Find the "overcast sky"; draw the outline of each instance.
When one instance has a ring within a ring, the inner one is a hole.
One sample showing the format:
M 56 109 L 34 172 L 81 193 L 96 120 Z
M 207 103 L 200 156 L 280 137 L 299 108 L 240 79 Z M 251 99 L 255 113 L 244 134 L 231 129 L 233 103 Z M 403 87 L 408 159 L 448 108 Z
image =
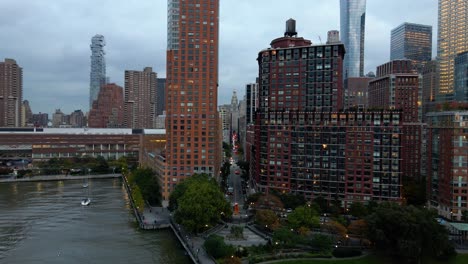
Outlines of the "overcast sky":
M 51 114 L 57 107 L 67 114 L 78 109 L 88 112 L 90 57 L 90 40 L 95 33 L 104 35 L 107 43 L 106 52 L 107 74 L 111 81 L 123 87 L 125 70 L 140 70 L 149 65 L 161 77 L 165 77 L 167 0 L 0 0 L 0 61 L 4 58 L 14 58 L 23 69 L 23 100 L 29 100 L 33 113 L 44 112 Z M 245 93 L 245 84 L 255 81 L 258 69 L 256 58 L 259 50 L 269 47 L 270 40 L 283 35 L 287 18 L 292 18 L 296 20 L 298 35 L 310 39 L 315 43 L 326 42 L 327 31 L 333 29 L 339 30 L 340 19 L 339 0 L 221 0 L 220 8 L 219 81 L 219 93 L 218 104 L 228 103 L 235 88 L 240 101 Z M 365 48 L 365 72 L 375 71 L 376 66 L 389 61 L 390 30 L 404 22 L 420 23 L 433 26 L 433 57 L 435 57 L 437 33 L 437 0 L 367 0 Z

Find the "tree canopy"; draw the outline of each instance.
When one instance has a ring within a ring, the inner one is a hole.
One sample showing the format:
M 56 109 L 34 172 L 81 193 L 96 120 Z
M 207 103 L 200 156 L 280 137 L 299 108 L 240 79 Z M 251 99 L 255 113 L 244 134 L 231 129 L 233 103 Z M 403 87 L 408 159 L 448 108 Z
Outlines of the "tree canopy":
M 288 215 L 288 225 L 292 228 L 297 229 L 301 227 L 312 228 L 319 227 L 320 223 L 319 215 L 318 214 L 312 207 L 308 206 L 301 206 L 296 208 L 293 212 Z
M 160 185 L 153 172 L 150 168 L 138 168 L 130 173 L 128 179 L 130 184 L 136 184 L 140 189 L 143 197 L 150 205 L 160 206 L 162 198 L 161 197 Z
M 224 216 L 230 216 L 232 213 L 232 209 L 230 205 L 226 200 L 215 180 L 210 178 L 205 174 L 196 174 L 177 185 L 170 197 L 171 209 L 175 210 L 175 220 L 182 225 L 187 231 L 197 233 L 209 227 L 214 225 Z
M 374 242 L 376 247 L 395 257 L 408 260 L 413 263 L 418 263 L 424 257 L 439 257 L 448 256 L 454 254 L 453 248 L 448 239 L 448 232 L 445 227 L 441 225 L 435 220 L 437 216 L 436 213 L 423 208 L 417 208 L 413 206 L 403 206 L 393 203 L 384 203 L 376 208 L 375 212 L 367 217 L 369 239 Z

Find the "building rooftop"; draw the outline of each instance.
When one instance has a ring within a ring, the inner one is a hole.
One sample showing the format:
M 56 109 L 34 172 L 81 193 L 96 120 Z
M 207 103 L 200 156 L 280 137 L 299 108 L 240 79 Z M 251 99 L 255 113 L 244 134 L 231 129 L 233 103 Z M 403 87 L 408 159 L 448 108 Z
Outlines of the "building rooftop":
M 27 134 L 39 133 L 44 134 L 81 134 L 98 135 L 102 134 L 104 135 L 115 134 L 119 135 L 126 134 L 130 135 L 133 134 L 160 135 L 166 134 L 166 129 L 142 129 L 120 128 L 0 128 L 0 134 L 16 133 Z

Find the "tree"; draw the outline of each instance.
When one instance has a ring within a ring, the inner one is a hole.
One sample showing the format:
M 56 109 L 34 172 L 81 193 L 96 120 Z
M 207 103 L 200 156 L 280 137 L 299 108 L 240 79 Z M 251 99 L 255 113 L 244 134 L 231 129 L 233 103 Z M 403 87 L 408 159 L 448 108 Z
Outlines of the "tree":
M 243 233 L 243 229 L 245 229 L 241 226 L 231 226 L 231 228 L 230 233 L 232 237 L 238 239 L 242 239 L 244 238 Z
M 160 185 L 158 181 L 155 176 L 154 172 L 149 168 L 138 168 L 131 173 L 129 177 L 129 181 L 134 184 L 138 185 L 141 190 L 142 195 L 145 201 L 152 205 L 160 206 L 162 198 L 161 196 Z
M 407 205 L 422 206 L 424 206 L 426 202 L 426 183 L 424 179 L 420 181 L 416 181 L 413 177 L 409 177 L 405 176 L 407 177 L 403 177 L 403 196 L 405 199 Z
M 337 235 L 341 237 L 341 238 L 345 238 L 347 231 L 346 227 L 336 221 L 329 221 L 324 224 L 324 228 L 326 228 L 329 232 Z
M 445 227 L 441 225 L 435 220 L 437 216 L 435 212 L 422 208 L 417 208 L 413 206 L 403 206 L 393 203 L 382 203 L 375 211 L 375 212 L 366 218 L 368 225 L 368 237 L 375 244 L 376 248 L 386 251 L 390 255 L 399 258 L 407 259 L 413 263 L 419 263 L 423 257 L 445 257 L 455 254 L 454 250 L 448 239 L 448 232 Z
M 140 213 L 143 211 L 144 207 L 144 200 L 139 187 L 140 186 L 136 185 L 131 188 L 131 192 L 135 206 L 137 207 L 137 209 Z
M 276 211 L 279 211 L 284 209 L 284 206 L 282 202 L 277 196 L 271 194 L 267 194 L 265 195 L 261 195 L 258 200 L 256 204 L 256 208 L 259 209 L 268 209 Z
M 225 192 L 227 184 L 227 180 L 230 173 L 230 169 L 231 165 L 228 161 L 224 162 L 221 168 L 221 184 L 223 192 Z
M 320 207 L 320 212 L 328 212 L 328 203 L 326 199 L 320 196 L 316 198 L 313 201 L 314 204 L 318 205 L 319 209 Z
M 242 264 L 242 259 L 236 256 L 227 256 L 223 261 L 222 263 L 225 264 Z
M 349 209 L 349 213 L 353 216 L 360 218 L 367 216 L 368 212 L 367 207 L 361 203 L 359 202 L 354 202 L 350 205 Z
M 288 228 L 287 227 L 283 227 L 278 229 L 273 233 L 273 243 L 277 244 L 277 241 L 281 248 L 282 247 L 294 247 L 300 240 L 300 239 L 297 234 L 292 231 Z
M 320 220 L 317 212 L 312 208 L 308 206 L 301 206 L 296 208 L 293 212 L 288 215 L 288 224 L 290 228 L 298 229 L 298 228 L 302 227 L 311 228 L 315 228 L 320 226 Z
M 255 219 L 256 223 L 267 228 L 271 230 L 274 230 L 280 227 L 278 216 L 271 210 L 267 209 L 262 209 L 264 210 L 257 210 L 255 217 Z
M 462 218 L 464 222 L 468 222 L 468 211 L 466 210 L 462 212 Z
M 95 159 L 94 163 L 90 164 L 90 169 L 91 167 L 92 172 L 97 173 L 105 173 L 109 172 L 109 167 L 107 162 L 104 158 L 103 156 L 99 156 Z
M 313 235 L 309 243 L 311 243 L 309 244 L 320 252 L 326 252 L 330 251 L 331 248 L 333 243 L 333 239 L 328 235 L 318 233 Z
M 204 242 L 204 246 L 207 252 L 208 253 L 216 259 L 233 256 L 235 252 L 235 248 L 233 246 L 229 245 L 226 244 L 223 237 L 216 235 L 213 234 L 208 237 Z
M 246 182 L 248 180 L 250 172 L 250 163 L 246 161 L 240 160 L 238 161 L 237 162 L 238 167 L 239 166 L 242 171 L 242 180 L 243 178 Z
M 283 203 L 285 208 L 291 208 L 293 209 L 306 204 L 306 201 L 303 195 L 287 193 L 283 193 L 285 194 L 280 194 L 280 198 Z
M 232 157 L 232 146 L 229 144 L 225 142 L 223 142 L 223 150 L 228 158 Z
M 230 205 L 226 200 L 215 180 L 210 178 L 205 173 L 200 175 L 194 175 L 195 179 L 186 181 L 183 184 L 187 185 L 183 188 L 183 193 L 177 192 L 176 195 L 182 195 L 177 198 L 177 205 L 174 216 L 176 221 L 183 226 L 187 231 L 197 233 L 211 226 L 216 225 L 223 215 L 232 215 L 232 209 Z
M 352 221 L 348 228 L 349 233 L 355 235 L 359 237 L 365 237 L 367 233 L 367 227 L 368 229 L 367 223 L 364 219 L 360 219 L 358 220 Z

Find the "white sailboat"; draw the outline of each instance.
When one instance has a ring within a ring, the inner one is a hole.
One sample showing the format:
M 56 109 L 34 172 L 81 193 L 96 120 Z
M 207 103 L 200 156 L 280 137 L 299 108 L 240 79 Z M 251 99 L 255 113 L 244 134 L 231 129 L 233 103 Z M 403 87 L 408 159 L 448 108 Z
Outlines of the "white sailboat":
M 90 188 L 87 187 L 89 186 L 88 178 L 84 184 L 83 183 L 83 188 L 88 188 L 88 192 L 87 193 L 87 197 L 82 199 L 81 201 L 81 205 L 83 206 L 87 206 L 88 205 L 91 203 L 90 192 Z
M 87 198 L 82 199 L 81 204 L 81 205 L 86 206 L 90 204 L 91 203 L 91 199 L 89 197 Z

